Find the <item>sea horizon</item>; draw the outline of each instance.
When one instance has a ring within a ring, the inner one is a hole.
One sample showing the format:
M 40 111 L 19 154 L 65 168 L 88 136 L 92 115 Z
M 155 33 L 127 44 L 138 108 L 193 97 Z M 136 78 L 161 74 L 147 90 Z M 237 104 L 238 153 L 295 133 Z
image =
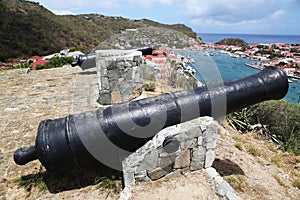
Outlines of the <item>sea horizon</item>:
M 293 34 L 257 34 L 237 33 L 197 33 L 202 39 L 205 43 L 215 43 L 225 38 L 239 38 L 250 44 L 274 44 L 278 43 L 289 44 L 300 44 L 300 33 L 299 35 Z

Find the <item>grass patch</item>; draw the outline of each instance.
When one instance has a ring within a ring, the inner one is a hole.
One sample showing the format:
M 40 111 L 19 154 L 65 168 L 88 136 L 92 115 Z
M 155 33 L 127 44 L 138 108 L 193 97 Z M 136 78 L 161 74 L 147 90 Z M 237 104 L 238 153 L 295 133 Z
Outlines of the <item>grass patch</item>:
M 300 188 L 300 178 L 298 178 L 293 181 L 293 186 L 298 188 L 299 190 Z
M 96 183 L 97 188 L 101 189 L 101 191 L 106 192 L 106 200 L 110 194 L 113 193 L 117 194 L 118 193 L 121 191 L 122 185 L 120 181 L 114 180 L 115 179 L 114 176 L 112 178 L 104 177 L 96 177 L 94 181 L 95 185 Z
M 280 186 L 282 186 L 286 188 L 288 188 L 288 186 L 278 175 L 274 174 L 273 176 L 276 180 Z
M 280 168 L 283 168 L 285 165 L 283 160 L 282 155 L 281 153 L 278 153 L 271 158 L 271 163 Z
M 247 144 L 247 149 L 248 153 L 252 154 L 254 156 L 261 156 L 261 154 L 262 154 L 260 149 L 259 149 L 255 146 L 251 144 L 249 144 L 248 146 Z
M 229 176 L 228 178 L 226 178 L 228 182 L 235 190 L 244 191 L 244 190 L 247 186 L 247 184 L 245 176 L 241 175 L 237 175 L 233 176 Z
M 151 83 L 144 84 L 143 89 L 144 87 L 145 91 L 155 91 L 156 87 L 156 86 L 154 82 L 149 82 Z
M 246 139 L 243 137 L 239 135 L 234 135 L 233 138 L 236 142 L 245 143 L 247 143 L 247 139 Z
M 242 143 L 238 142 L 235 144 L 235 147 L 241 151 L 243 151 L 243 147 Z
M 38 188 L 41 191 L 43 191 L 47 190 L 47 186 L 44 181 L 45 174 L 41 172 L 38 172 L 38 173 L 25 176 L 20 176 L 22 177 L 18 179 L 14 182 L 18 183 L 19 186 L 25 187 L 25 189 L 29 191 L 34 187 Z
M 292 174 L 293 175 L 297 177 L 300 178 L 300 172 L 296 169 L 295 169 L 291 172 Z

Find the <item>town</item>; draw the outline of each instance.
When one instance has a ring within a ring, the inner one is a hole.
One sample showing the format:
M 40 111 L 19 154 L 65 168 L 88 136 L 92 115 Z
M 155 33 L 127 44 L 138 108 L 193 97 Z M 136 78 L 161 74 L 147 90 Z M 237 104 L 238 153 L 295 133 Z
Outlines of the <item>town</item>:
M 252 44 L 245 46 L 236 46 L 220 44 L 205 44 L 201 47 L 207 49 L 212 49 L 220 51 L 220 53 L 225 53 L 232 57 L 239 58 L 239 57 L 252 59 L 252 63 L 246 63 L 247 66 L 253 67 L 258 69 L 262 69 L 268 66 L 274 66 L 279 67 L 284 70 L 287 75 L 292 78 L 300 78 L 300 44 Z M 216 54 L 209 54 L 210 56 L 214 56 Z

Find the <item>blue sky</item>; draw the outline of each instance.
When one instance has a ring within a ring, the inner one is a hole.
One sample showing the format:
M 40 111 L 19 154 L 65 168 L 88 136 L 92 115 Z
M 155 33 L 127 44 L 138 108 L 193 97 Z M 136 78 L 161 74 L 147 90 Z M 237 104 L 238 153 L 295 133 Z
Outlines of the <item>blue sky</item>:
M 132 19 L 140 19 L 145 18 L 168 24 L 182 23 L 192 28 L 195 32 L 204 33 L 235 33 L 258 34 L 283 34 L 300 35 L 300 0 L 211 0 L 207 1 L 203 0 L 74 0 L 70 1 L 52 0 L 34 0 L 48 9 L 57 14 L 72 14 L 95 13 L 111 16 L 120 16 Z

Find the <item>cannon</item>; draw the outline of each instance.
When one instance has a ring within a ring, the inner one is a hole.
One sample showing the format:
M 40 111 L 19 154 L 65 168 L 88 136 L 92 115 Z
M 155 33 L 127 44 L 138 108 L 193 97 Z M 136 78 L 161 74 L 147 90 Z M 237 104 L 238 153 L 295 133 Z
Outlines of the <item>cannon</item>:
M 114 105 L 102 109 L 76 114 L 72 114 L 66 117 L 52 120 L 45 120 L 40 123 L 34 147 L 18 149 L 14 154 L 14 159 L 17 164 L 22 165 L 38 158 L 48 171 L 58 173 L 77 168 L 83 168 L 95 162 L 99 162 L 114 168 L 125 158 L 133 152 L 142 146 L 162 129 L 174 125 L 202 116 L 207 116 L 220 117 L 227 114 L 266 100 L 277 100 L 283 98 L 286 94 L 288 90 L 288 80 L 286 74 L 280 69 L 273 67 L 268 67 L 256 74 L 240 79 L 233 80 L 222 84 L 216 84 L 215 87 L 199 87 L 194 89 L 162 94 L 157 96 Z M 224 97 L 225 101 L 218 101 Z M 225 105 L 224 113 L 221 111 Z
M 84 70 L 91 68 L 97 67 L 96 66 L 96 53 L 92 53 L 88 54 L 82 54 L 77 57 L 75 61 L 70 64 L 74 67 L 78 65 Z M 128 52 L 126 53 L 130 53 L 136 51 L 141 51 L 142 53 L 142 55 L 151 55 L 154 48 L 150 47 L 145 46 L 147 47 L 142 47 L 134 49 L 126 50 L 124 50 Z

